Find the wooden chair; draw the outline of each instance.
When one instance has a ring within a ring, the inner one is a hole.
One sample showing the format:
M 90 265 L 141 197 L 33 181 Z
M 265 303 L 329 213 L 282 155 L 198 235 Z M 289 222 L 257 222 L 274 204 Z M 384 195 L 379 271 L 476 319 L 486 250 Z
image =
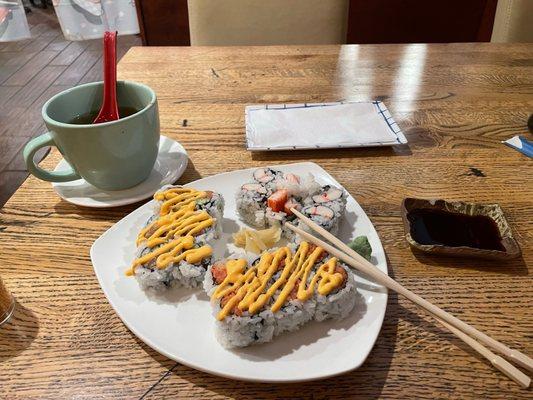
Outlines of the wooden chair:
M 493 42 L 533 42 L 533 1 L 529 0 L 499 0 L 494 21 L 494 27 L 491 40 Z
M 469 42 L 490 41 L 496 8 L 498 0 L 289 0 L 162 0 L 136 0 L 136 4 L 143 43 L 147 45 L 249 45 L 292 44 L 359 43 Z M 521 0 L 528 3 L 532 0 Z

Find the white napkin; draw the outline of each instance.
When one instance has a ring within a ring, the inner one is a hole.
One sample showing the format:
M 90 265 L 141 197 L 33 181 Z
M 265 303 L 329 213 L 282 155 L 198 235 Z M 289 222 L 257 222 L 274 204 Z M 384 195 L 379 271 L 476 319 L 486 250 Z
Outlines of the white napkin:
M 361 102 L 286 104 L 246 106 L 246 130 L 247 146 L 249 150 L 269 150 L 325 148 L 376 146 L 391 145 L 408 142 L 383 103 L 377 102 Z

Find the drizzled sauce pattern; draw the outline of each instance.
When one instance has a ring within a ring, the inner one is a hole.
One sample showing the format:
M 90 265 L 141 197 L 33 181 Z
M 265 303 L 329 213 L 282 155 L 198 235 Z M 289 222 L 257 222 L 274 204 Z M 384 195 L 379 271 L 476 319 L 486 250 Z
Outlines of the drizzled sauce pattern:
M 324 250 L 319 247 L 312 247 L 308 242 L 302 242 L 294 255 L 288 247 L 283 247 L 273 252 L 264 252 L 257 265 L 247 269 L 247 263 L 245 259 L 228 260 L 226 264 L 227 275 L 212 295 L 212 300 L 217 300 L 229 295 L 231 297 L 222 307 L 217 316 L 217 320 L 222 320 L 236 308 L 240 311 L 247 311 L 251 314 L 255 314 L 263 308 L 271 298 L 276 297 L 270 308 L 273 312 L 277 312 L 289 299 L 290 294 L 296 291 L 296 298 L 301 301 L 307 301 L 317 289 L 318 294 L 327 295 L 343 284 L 345 277 L 339 271 L 336 258 L 330 258 L 312 272 L 314 266 L 322 257 Z M 282 268 L 280 276 L 270 285 L 269 284 L 276 272 Z
M 162 270 L 172 263 L 177 263 L 184 260 L 193 265 L 212 255 L 212 249 L 208 244 L 194 249 L 194 237 L 213 225 L 215 221 L 205 210 L 195 210 L 197 201 L 208 197 L 211 193 L 188 188 L 172 188 L 165 191 L 159 192 L 154 195 L 154 199 L 162 202 L 160 209 L 160 217 L 141 230 L 136 241 L 137 246 L 143 245 L 154 250 L 134 260 L 130 269 L 126 271 L 126 275 L 134 275 L 136 267 L 155 260 L 155 267 Z

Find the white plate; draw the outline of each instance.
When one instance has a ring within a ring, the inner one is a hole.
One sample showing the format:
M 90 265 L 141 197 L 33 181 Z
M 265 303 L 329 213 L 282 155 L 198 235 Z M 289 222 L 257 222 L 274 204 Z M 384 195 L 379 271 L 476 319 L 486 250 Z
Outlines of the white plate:
M 153 169 L 148 178 L 135 187 L 124 190 L 114 191 L 104 191 L 93 186 L 82 179 L 68 182 L 52 183 L 53 188 L 60 197 L 69 202 L 77 205 L 96 208 L 115 207 L 134 203 L 150 197 L 162 186 L 173 183 L 182 175 L 188 164 L 188 158 L 187 153 L 181 144 L 165 136 L 160 136 L 159 153 Z M 67 162 L 63 158 L 58 164 L 54 171 L 64 171 L 70 168 Z
M 346 101 L 339 102 L 291 104 L 266 104 L 246 106 L 245 111 L 246 139 L 247 149 L 251 151 L 270 151 L 316 149 L 347 148 L 389 146 L 407 143 L 407 139 L 383 102 L 379 101 L 366 102 Z
M 356 277 L 360 298 L 357 307 L 348 318 L 342 321 L 311 322 L 296 332 L 282 334 L 269 343 L 236 350 L 225 350 L 217 341 L 214 335 L 215 322 L 207 296 L 202 292 L 176 287 L 161 297 L 148 296 L 139 287 L 135 279 L 124 275 L 134 258 L 136 234 L 152 213 L 153 202 L 148 202 L 121 220 L 96 240 L 91 249 L 91 259 L 99 282 L 110 303 L 128 328 L 145 343 L 165 356 L 196 369 L 221 376 L 235 379 L 268 382 L 291 382 L 318 379 L 343 373 L 359 367 L 364 361 L 375 343 L 383 321 L 387 300 L 386 290 L 360 277 Z M 222 256 L 233 232 L 237 231 L 242 224 L 237 217 L 234 198 L 236 190 L 244 183 L 251 180 L 253 169 L 225 173 L 198 180 L 187 185 L 198 189 L 213 190 L 222 194 L 226 201 L 223 224 L 224 235 L 214 248 L 216 257 Z M 339 237 L 346 242 L 356 235 L 367 235 L 373 249 L 373 262 L 380 270 L 387 272 L 386 258 L 379 238 L 371 222 L 353 197 L 348 196 L 345 220 L 341 223 Z M 341 185 L 315 163 L 298 163 L 274 168 L 299 174 L 312 173 L 320 184 Z

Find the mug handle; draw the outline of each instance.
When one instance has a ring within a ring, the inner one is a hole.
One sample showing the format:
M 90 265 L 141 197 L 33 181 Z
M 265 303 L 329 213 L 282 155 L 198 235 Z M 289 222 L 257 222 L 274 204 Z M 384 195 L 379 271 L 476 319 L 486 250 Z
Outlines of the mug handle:
M 55 172 L 47 171 L 35 164 L 34 157 L 35 153 L 41 148 L 48 146 L 56 146 L 54 141 L 49 132 L 47 132 L 33 139 L 27 143 L 23 151 L 24 159 L 29 172 L 41 180 L 52 182 L 66 182 L 76 180 L 81 178 L 79 174 L 71 167 L 65 171 Z

